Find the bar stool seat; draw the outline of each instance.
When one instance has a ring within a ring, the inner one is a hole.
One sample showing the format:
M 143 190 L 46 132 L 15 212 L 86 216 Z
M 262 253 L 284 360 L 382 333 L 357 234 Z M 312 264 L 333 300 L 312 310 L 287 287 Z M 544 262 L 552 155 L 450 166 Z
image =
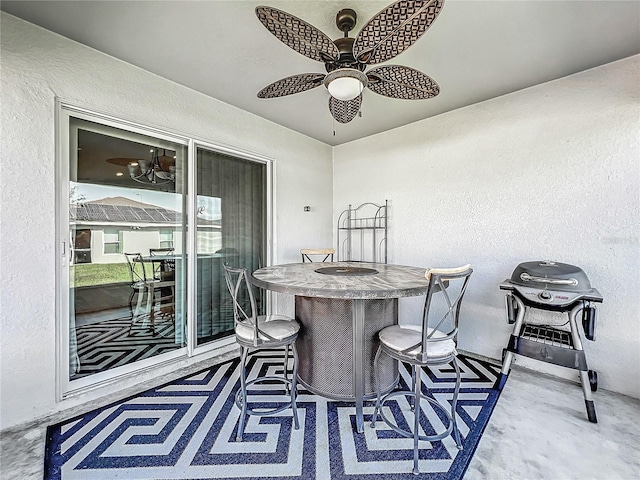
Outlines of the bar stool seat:
M 385 328 L 379 332 L 379 340 L 387 347 L 396 351 L 406 351 L 407 354 L 414 355 L 420 353 L 420 346 L 422 338 L 422 330 L 419 326 L 409 325 L 404 326 L 394 325 Z M 441 331 L 428 328 L 427 333 L 428 337 L 434 340 L 439 339 L 445 339 L 442 341 L 433 343 L 427 351 L 427 358 L 439 358 L 457 354 L 455 342 L 451 339 L 447 338 L 447 334 Z
M 300 328 L 298 323 L 289 318 L 275 315 L 268 316 L 258 316 L 258 335 L 260 340 L 267 341 L 275 339 L 280 341 L 288 338 L 298 333 Z M 255 335 L 255 331 L 253 326 L 238 324 L 235 329 L 235 333 L 238 338 L 247 342 L 253 343 Z

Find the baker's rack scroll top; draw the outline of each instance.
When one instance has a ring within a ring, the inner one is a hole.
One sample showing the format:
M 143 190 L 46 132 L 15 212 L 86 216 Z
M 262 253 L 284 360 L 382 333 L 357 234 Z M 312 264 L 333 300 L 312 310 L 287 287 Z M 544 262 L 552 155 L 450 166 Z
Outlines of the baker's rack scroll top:
M 382 204 L 367 202 L 354 208 L 351 204 L 339 215 L 337 226 L 337 261 L 353 261 L 387 263 L 388 255 L 387 249 L 388 215 L 388 199 Z

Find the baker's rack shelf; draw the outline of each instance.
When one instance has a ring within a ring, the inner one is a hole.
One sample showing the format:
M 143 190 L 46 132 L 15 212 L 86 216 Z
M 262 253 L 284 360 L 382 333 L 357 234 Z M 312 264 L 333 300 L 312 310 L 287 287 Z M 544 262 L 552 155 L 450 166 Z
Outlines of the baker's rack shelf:
M 354 261 L 387 263 L 388 254 L 387 250 L 388 206 L 388 199 L 383 205 L 367 202 L 353 208 L 351 204 L 339 215 L 337 226 L 337 261 Z

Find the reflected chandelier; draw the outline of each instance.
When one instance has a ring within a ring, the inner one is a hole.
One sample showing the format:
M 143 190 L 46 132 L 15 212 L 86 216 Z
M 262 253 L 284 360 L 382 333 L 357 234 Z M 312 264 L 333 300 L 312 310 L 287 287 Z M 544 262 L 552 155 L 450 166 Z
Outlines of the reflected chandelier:
M 141 159 L 131 161 L 127 166 L 129 173 L 131 179 L 137 182 L 147 184 L 161 185 L 166 183 L 175 182 L 175 176 L 176 170 L 175 163 L 175 159 L 170 157 L 166 156 L 166 150 L 162 149 L 163 154 L 159 156 L 160 148 L 155 148 L 151 150 L 152 156 L 151 160 Z

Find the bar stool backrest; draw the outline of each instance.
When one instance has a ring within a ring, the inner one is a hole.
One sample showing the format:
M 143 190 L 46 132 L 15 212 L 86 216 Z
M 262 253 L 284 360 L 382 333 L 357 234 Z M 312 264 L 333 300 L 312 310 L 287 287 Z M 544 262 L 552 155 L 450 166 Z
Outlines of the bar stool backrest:
M 147 277 L 144 262 L 142 261 L 142 257 L 141 253 L 138 252 L 134 253 L 124 253 L 127 263 L 129 269 L 131 285 L 134 285 L 139 283 L 143 284 L 147 282 Z
M 154 277 L 159 278 L 163 278 L 163 273 L 165 274 L 168 272 L 175 272 L 175 259 L 167 259 L 160 262 L 154 262 Z M 175 251 L 173 247 L 165 247 L 161 248 L 149 248 L 149 256 L 168 255 L 173 255 Z
M 324 257 L 318 261 L 324 262 L 328 261 L 333 262 L 334 260 L 335 249 L 331 248 L 326 249 L 301 249 L 300 251 L 302 259 L 302 263 L 309 262 L 313 262 L 316 258 L 316 262 L 320 257 Z
M 437 344 L 451 340 L 457 343 L 458 325 L 461 305 L 471 275 L 473 271 L 470 264 L 461 267 L 451 268 L 433 268 L 426 271 L 425 276 L 429 282 L 424 307 L 422 321 L 422 340 L 421 345 L 416 345 L 404 351 L 414 353 L 416 347 L 421 347 L 419 352 L 414 355 L 419 362 L 426 362 L 428 358 L 427 353 L 429 348 L 436 348 Z
M 173 247 L 165 247 L 161 248 L 149 248 L 149 252 L 151 256 L 160 255 L 169 255 L 173 254 L 175 250 L 174 249 Z
M 253 346 L 256 347 L 270 341 L 278 341 L 260 329 L 258 319 L 256 302 L 251 281 L 248 273 L 245 268 L 235 268 L 224 264 L 225 279 L 233 301 L 234 325 L 240 324 L 253 329 Z

